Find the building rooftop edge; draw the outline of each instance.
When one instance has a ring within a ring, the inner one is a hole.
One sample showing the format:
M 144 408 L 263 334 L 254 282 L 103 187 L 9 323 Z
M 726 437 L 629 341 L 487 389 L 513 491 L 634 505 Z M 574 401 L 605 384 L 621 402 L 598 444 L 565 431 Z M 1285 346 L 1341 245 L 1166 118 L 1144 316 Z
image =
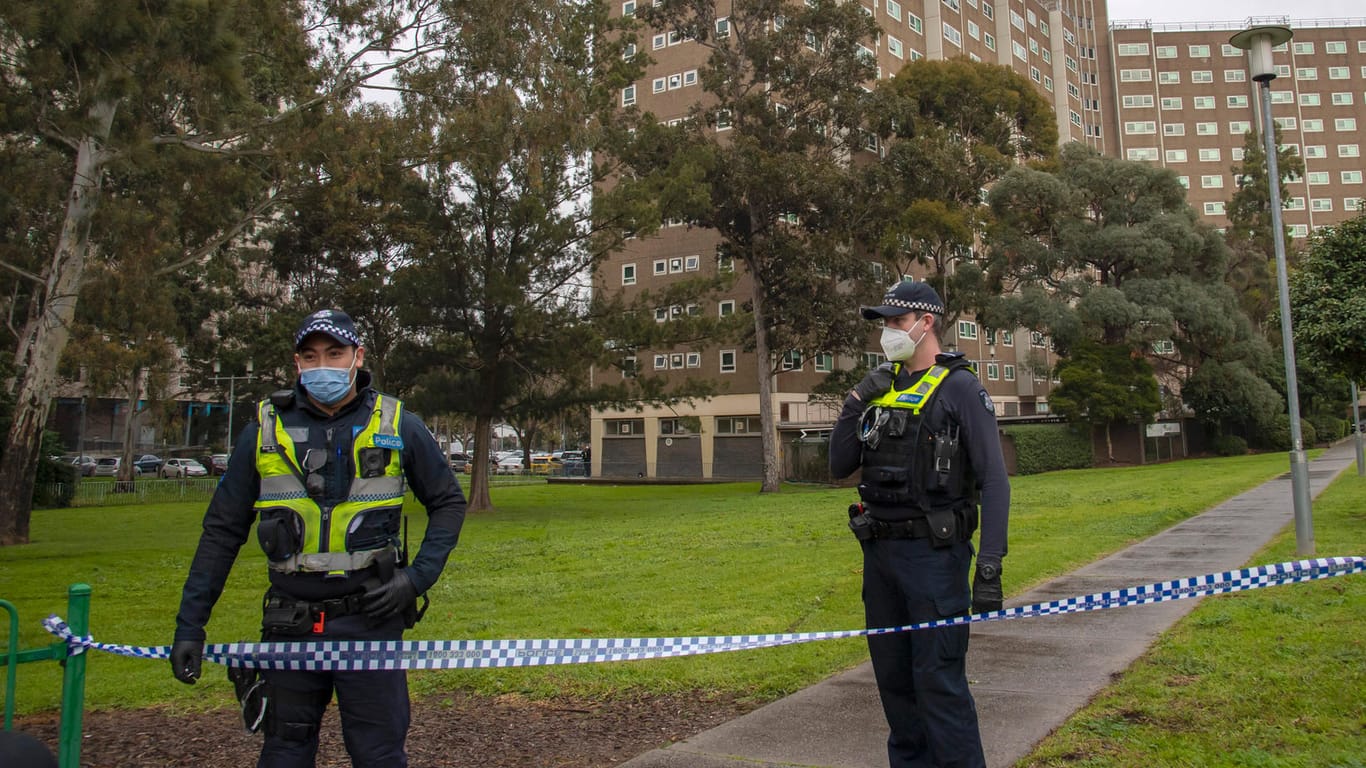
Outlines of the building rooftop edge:
M 1318 18 L 1298 19 L 1287 16 L 1254 16 L 1237 21 L 1174 22 L 1156 23 L 1149 19 L 1112 20 L 1109 25 L 1110 30 L 1139 29 L 1148 29 L 1161 32 L 1184 31 L 1235 31 L 1258 25 L 1273 24 L 1285 25 L 1293 28 L 1315 28 L 1360 27 L 1366 26 L 1366 17 Z

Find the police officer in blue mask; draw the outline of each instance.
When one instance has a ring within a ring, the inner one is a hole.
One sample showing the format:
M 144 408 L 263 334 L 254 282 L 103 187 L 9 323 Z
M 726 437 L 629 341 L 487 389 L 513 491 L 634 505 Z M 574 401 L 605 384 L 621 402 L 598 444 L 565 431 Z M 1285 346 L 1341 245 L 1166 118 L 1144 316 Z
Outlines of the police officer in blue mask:
M 206 625 L 239 550 L 256 523 L 258 541 L 268 560 L 270 585 L 263 604 L 262 641 L 395 641 L 420 618 L 419 601 L 437 580 L 457 542 L 465 512 L 465 499 L 443 453 L 424 424 L 397 399 L 375 391 L 363 366 L 365 351 L 350 316 L 333 308 L 308 315 L 296 331 L 294 358 L 300 378 L 293 390 L 283 390 L 258 404 L 255 420 L 243 430 L 205 516 L 201 537 L 184 586 L 170 659 L 175 678 L 191 685 L 200 677 Z M 355 767 L 405 766 L 409 703 L 405 671 L 267 671 L 259 678 L 233 670 L 249 728 L 265 732 L 259 767 L 288 768 L 314 766 L 322 715 L 335 694 L 345 743 Z M 429 517 L 421 547 L 410 562 L 400 535 L 404 492 L 409 486 Z
M 906 280 L 889 288 L 880 304 L 861 308 L 863 318 L 882 322 L 881 345 L 887 361 L 873 370 L 850 392 L 830 436 L 830 468 L 837 479 L 861 469 L 860 503 L 850 508 L 850 523 L 864 555 L 863 588 L 867 628 L 895 627 L 1002 608 L 1001 563 L 1005 553 L 1010 488 L 1000 446 L 994 404 L 961 353 L 942 353 L 939 339 L 945 307 L 931 285 Z M 891 768 L 985 768 L 975 705 L 967 685 L 965 661 L 970 630 L 963 626 L 869 636 L 868 644 L 884 712 L 889 723 L 888 754 Z M 971 591 L 968 578 L 973 559 L 971 537 L 980 520 L 982 533 Z

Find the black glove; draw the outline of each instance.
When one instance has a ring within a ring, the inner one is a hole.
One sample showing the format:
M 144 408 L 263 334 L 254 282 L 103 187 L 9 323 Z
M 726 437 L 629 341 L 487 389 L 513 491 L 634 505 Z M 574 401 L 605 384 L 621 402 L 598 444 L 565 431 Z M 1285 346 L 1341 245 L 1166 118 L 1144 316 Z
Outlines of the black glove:
M 405 569 L 397 569 L 394 574 L 388 581 L 369 588 L 362 596 L 362 607 L 367 616 L 373 619 L 382 619 L 399 613 L 416 603 L 417 591 Z
M 1003 595 L 1001 577 L 1001 569 L 999 565 L 978 563 L 972 589 L 972 613 L 979 613 L 1002 610 L 1003 605 Z
M 174 677 L 182 683 L 194 685 L 201 674 L 201 670 L 204 642 L 197 640 L 178 640 L 173 643 L 170 654 L 170 661 Z
M 892 386 L 895 378 L 894 363 L 888 361 L 882 363 L 871 371 L 854 387 L 853 392 L 861 401 L 867 403 L 887 392 Z

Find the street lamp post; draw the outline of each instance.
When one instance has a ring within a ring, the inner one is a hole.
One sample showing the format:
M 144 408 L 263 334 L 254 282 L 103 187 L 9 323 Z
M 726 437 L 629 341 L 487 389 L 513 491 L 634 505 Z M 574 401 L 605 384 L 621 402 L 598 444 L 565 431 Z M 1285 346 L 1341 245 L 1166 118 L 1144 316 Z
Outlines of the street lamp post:
M 1272 222 L 1272 236 L 1276 261 L 1282 338 L 1287 385 L 1287 394 L 1292 444 L 1290 455 L 1292 490 L 1297 553 L 1301 556 L 1313 555 L 1314 544 L 1307 464 L 1301 433 L 1296 367 L 1289 298 L 1287 269 L 1281 213 L 1280 178 L 1271 106 L 1270 81 L 1276 77 L 1273 61 L 1273 48 L 1289 41 L 1294 33 L 1287 27 L 1277 25 L 1253 26 L 1233 36 L 1229 41 L 1232 45 L 1249 52 L 1250 73 L 1259 86 L 1262 110 L 1262 131 L 1264 140 Z
M 233 445 L 233 412 L 235 400 L 235 384 L 238 380 L 249 382 L 254 379 L 253 370 L 253 362 L 249 359 L 246 363 L 246 375 L 220 375 L 221 367 L 219 361 L 214 362 L 213 367 L 214 375 L 211 380 L 216 384 L 229 383 L 228 408 L 228 419 L 226 445 L 227 452 L 231 452 Z

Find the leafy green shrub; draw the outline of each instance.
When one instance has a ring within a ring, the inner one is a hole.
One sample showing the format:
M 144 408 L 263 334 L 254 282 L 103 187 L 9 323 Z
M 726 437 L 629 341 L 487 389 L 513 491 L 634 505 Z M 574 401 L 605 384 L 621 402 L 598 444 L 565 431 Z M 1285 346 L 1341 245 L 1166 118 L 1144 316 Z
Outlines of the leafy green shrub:
M 44 456 L 39 461 L 36 473 L 33 494 L 33 507 L 40 508 L 69 507 L 75 495 L 78 479 L 75 466 L 65 462 L 54 460 Z
M 1248 450 L 1248 445 L 1246 440 L 1239 436 L 1235 435 L 1220 435 L 1213 439 L 1211 448 L 1216 455 L 1221 456 L 1238 456 L 1247 454 Z
M 1013 439 L 1016 451 L 1017 469 L 1018 474 L 1031 474 L 1062 469 L 1089 468 L 1093 466 L 1093 453 L 1091 440 L 1086 427 L 1075 428 L 1066 424 L 1030 424 L 1004 427 L 1004 432 Z
M 1338 440 L 1347 435 L 1348 421 L 1329 414 L 1316 414 L 1308 417 L 1307 421 L 1312 424 L 1319 441 L 1332 442 Z
M 1268 450 L 1288 451 L 1292 448 L 1292 443 L 1289 416 L 1285 414 L 1276 414 L 1269 419 L 1266 426 L 1257 431 L 1254 437 L 1255 444 L 1259 447 Z M 1317 433 L 1313 424 L 1302 418 L 1300 422 L 1301 426 L 1301 436 L 1304 447 L 1313 446 L 1317 441 Z

